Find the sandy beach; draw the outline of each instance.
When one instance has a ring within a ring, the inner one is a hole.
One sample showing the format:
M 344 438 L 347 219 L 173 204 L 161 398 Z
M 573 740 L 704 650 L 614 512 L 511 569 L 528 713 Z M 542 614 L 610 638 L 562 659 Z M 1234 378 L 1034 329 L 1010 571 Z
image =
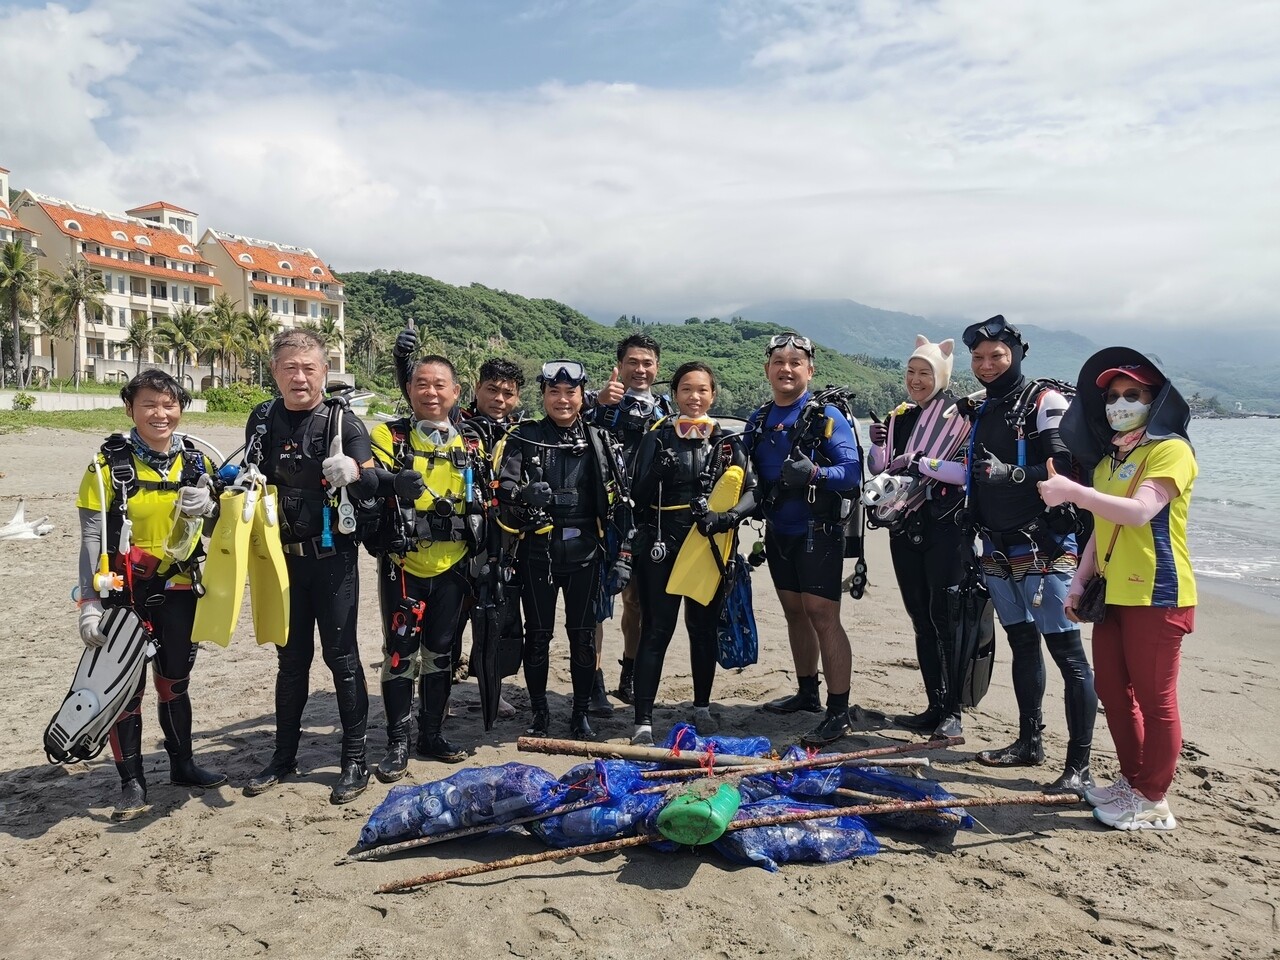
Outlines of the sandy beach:
M 48 513 L 57 529 L 42 541 L 0 542 L 0 676 L 4 677 L 0 790 L 0 957 L 500 957 L 923 957 L 1280 957 L 1280 751 L 1273 731 L 1280 708 L 1277 619 L 1225 598 L 1206 595 L 1184 649 L 1181 690 L 1186 743 L 1170 800 L 1180 826 L 1170 834 L 1114 832 L 1093 822 L 1087 807 L 977 809 L 978 828 L 947 841 L 885 832 L 881 855 L 841 864 L 786 866 L 777 874 L 730 864 L 713 852 L 631 853 L 549 864 L 387 897 L 372 892 L 380 884 L 438 869 L 544 849 L 517 832 L 450 844 L 380 862 L 341 864 L 369 813 L 389 789 L 375 781 L 359 800 L 340 808 L 327 803 L 337 768 L 336 710 L 328 671 L 316 656 L 300 754 L 302 777 L 260 797 L 245 798 L 240 788 L 272 753 L 274 652 L 253 643 L 247 603 L 232 646 L 202 649 L 192 678 L 197 758 L 230 776 L 230 785 L 204 793 L 171 786 L 151 688 L 144 705 L 144 744 L 152 813 L 128 824 L 110 822 L 119 782 L 108 752 L 89 764 L 55 767 L 42 755 L 41 732 L 63 697 L 81 649 L 71 597 L 78 545 L 74 490 L 101 437 L 84 433 L 44 430 L 0 436 L 0 523 L 25 496 L 30 517 Z M 894 582 L 884 534 L 871 536 L 869 591 L 862 601 L 845 600 L 843 616 L 854 646 L 853 700 L 868 710 L 892 713 L 924 706 L 912 639 Z M 1045 766 L 996 772 L 969 761 L 974 750 L 1009 742 L 1017 728 L 1004 633 L 989 697 L 965 718 L 966 747 L 933 754 L 936 778 L 959 796 L 1003 796 L 1032 791 L 1058 774 L 1066 748 L 1060 679 L 1049 661 Z M 766 735 L 785 748 L 815 721 L 764 714 L 757 705 L 795 687 L 783 620 L 765 572 L 755 577 L 761 663 L 717 678 L 714 700 L 725 733 Z M 527 697 L 515 682 L 505 691 L 522 713 L 483 732 L 474 680 L 455 688 L 449 738 L 473 750 L 473 766 L 523 759 L 562 773 L 574 760 L 518 754 L 514 743 L 527 718 Z M 363 555 L 361 646 L 371 686 L 370 755 L 376 761 L 386 740 L 377 682 L 380 640 L 371 558 Z M 686 719 L 692 694 L 686 649 L 678 636 L 668 656 L 654 729 Z M 568 736 L 567 646 L 561 636 L 552 651 L 553 735 Z M 1105 720 L 1099 716 L 1093 771 L 1108 780 L 1118 773 Z M 908 741 L 908 732 L 873 722 L 849 748 Z M 631 731 L 629 707 L 596 727 L 604 738 L 622 741 Z M 436 780 L 459 769 L 413 759 L 408 782 Z M 609 625 L 605 676 L 615 681 L 621 638 Z M 227 450 L 239 444 L 233 430 L 210 429 L 208 439 Z

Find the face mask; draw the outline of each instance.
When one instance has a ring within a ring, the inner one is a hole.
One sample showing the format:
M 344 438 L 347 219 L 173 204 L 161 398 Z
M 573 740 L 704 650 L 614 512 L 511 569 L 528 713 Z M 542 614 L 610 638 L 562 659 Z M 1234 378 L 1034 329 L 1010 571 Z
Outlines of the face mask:
M 1131 401 L 1119 396 L 1116 400 L 1107 404 L 1105 413 L 1108 423 L 1112 429 L 1118 432 L 1128 432 L 1143 426 L 1148 420 L 1151 404 L 1137 400 Z

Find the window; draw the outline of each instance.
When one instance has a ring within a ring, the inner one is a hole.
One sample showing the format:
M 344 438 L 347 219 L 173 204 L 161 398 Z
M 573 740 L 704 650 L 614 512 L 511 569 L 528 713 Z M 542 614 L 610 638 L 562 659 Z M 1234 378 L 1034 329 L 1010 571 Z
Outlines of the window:
M 183 303 L 190 303 L 190 295 L 191 289 L 188 285 L 183 287 Z
M 311 273 L 316 276 L 323 276 L 324 272 L 322 268 L 318 266 L 313 266 L 311 269 Z
M 287 271 L 292 271 L 293 267 L 291 263 L 287 261 L 279 261 L 279 266 L 282 270 Z
M 77 221 L 70 219 L 64 221 L 64 227 L 67 229 L 77 231 L 81 231 L 82 229 L 81 225 Z
M 139 235 L 134 238 L 136 242 L 140 245 L 145 246 L 152 246 L 149 238 L 144 235 Z
M 111 292 L 113 288 L 113 278 L 111 273 L 103 272 L 103 285 L 107 292 Z
M 126 326 L 126 313 L 125 308 L 117 308 L 117 314 L 119 325 L 122 327 Z
M 318 318 L 319 312 L 317 303 L 312 302 L 310 305 L 310 317 L 314 319 Z
M 118 240 L 127 242 L 128 238 L 126 234 L 122 231 L 117 230 L 112 232 L 112 238 Z
M 242 253 L 237 257 L 241 262 L 253 264 L 253 260 L 250 254 L 246 253 Z
M 271 313 L 279 313 L 279 303 L 278 298 L 273 297 L 271 300 Z

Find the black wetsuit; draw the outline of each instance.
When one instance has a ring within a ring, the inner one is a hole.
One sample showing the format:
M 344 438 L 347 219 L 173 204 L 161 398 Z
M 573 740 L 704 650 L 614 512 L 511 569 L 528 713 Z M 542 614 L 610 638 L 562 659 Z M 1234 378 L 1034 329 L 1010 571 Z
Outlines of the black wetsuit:
M 594 638 L 597 608 L 603 588 L 605 546 L 602 535 L 609 507 L 601 453 L 612 456 L 607 438 L 580 420 L 563 429 L 549 418 L 522 423 L 509 434 L 499 470 L 499 495 L 505 527 L 526 531 L 516 552 L 526 631 L 524 654 L 525 679 L 535 714 L 546 709 L 546 691 L 557 594 L 563 591 L 570 652 L 574 715 L 586 714 L 595 672 Z M 529 510 L 519 494 L 528 484 L 544 480 L 553 490 L 552 502 L 540 513 Z M 552 529 L 542 534 L 536 530 L 549 524 Z
M 290 411 L 278 400 L 257 409 L 247 425 L 248 460 L 256 460 L 268 482 L 277 485 L 281 517 L 281 532 L 290 584 L 290 620 L 286 645 L 277 648 L 278 664 L 275 692 L 276 722 L 275 764 L 286 765 L 296 759 L 303 713 L 309 694 L 309 674 L 315 651 L 315 630 L 319 629 L 322 656 L 333 677 L 342 734 L 342 763 L 364 762 L 369 699 L 357 641 L 357 618 L 359 597 L 358 542 L 352 537 L 338 533 L 336 512 L 330 510 L 331 548 L 323 545 L 324 516 L 329 490 L 323 483 L 322 462 L 328 455 L 333 407 L 323 403 L 309 411 Z M 343 452 L 362 465 L 371 459 L 369 435 L 357 415 L 343 416 Z M 377 483 L 370 470 L 361 476 Z M 360 492 L 352 490 L 352 499 L 360 499 Z
M 710 440 L 679 439 L 669 419 L 646 434 L 635 455 L 635 480 L 632 489 L 637 527 L 633 543 L 636 593 L 643 613 L 635 670 L 634 705 L 635 725 L 650 725 L 666 652 L 675 630 L 681 601 L 685 601 L 685 622 L 689 637 L 695 707 L 708 707 L 717 665 L 719 619 L 724 599 L 723 582 L 709 605 L 665 592 L 679 551 L 695 522 L 690 503 L 709 494 L 712 485 L 731 464 L 745 470 L 744 488 L 733 513 L 743 519 L 755 510 L 755 481 L 746 452 L 737 440 L 723 440 L 718 425 Z M 654 464 L 670 452 L 676 456 L 675 473 L 660 481 Z M 666 556 L 655 561 L 651 552 L 658 539 L 659 523 Z

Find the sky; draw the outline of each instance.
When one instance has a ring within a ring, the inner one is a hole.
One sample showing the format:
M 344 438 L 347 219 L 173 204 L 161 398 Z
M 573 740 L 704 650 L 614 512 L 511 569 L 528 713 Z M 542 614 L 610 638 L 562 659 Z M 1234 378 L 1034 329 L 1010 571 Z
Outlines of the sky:
M 1280 301 L 1280 5 L 1270 0 L 1078 0 L 1072 3 L 1011 0 L 341 0 L 270 4 L 242 0 L 92 0 L 88 2 L 0 4 L 0 162 L 15 185 L 113 211 L 161 199 L 199 212 L 201 226 L 312 248 L 337 270 L 402 269 L 564 301 L 598 318 L 728 316 L 743 304 L 782 298 L 849 298 L 878 307 L 933 316 L 991 316 L 1090 332 L 1119 321 L 1205 327 L 1275 325 Z

